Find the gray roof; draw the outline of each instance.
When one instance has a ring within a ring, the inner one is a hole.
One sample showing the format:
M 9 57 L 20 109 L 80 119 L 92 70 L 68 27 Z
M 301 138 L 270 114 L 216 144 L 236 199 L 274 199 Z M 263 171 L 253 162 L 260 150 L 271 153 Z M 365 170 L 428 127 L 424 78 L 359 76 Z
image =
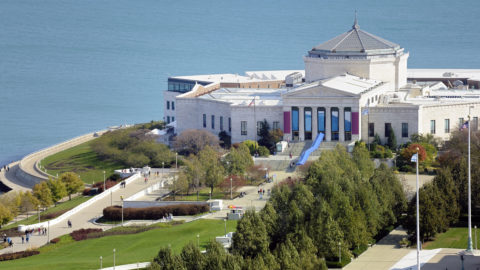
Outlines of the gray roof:
M 347 52 L 351 52 L 366 53 L 373 51 L 383 51 L 381 52 L 389 51 L 394 52 L 401 47 L 399 45 L 369 33 L 360 29 L 358 24 L 356 20 L 351 30 L 336 37 L 319 45 L 315 46 L 311 51 L 319 51 L 335 53 Z

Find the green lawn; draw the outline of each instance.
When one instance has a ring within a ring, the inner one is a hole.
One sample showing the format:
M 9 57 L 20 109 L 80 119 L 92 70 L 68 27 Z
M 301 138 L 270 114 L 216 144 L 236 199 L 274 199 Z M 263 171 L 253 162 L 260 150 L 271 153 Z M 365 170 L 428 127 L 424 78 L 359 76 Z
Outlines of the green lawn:
M 125 235 L 109 236 L 101 238 L 74 242 L 67 240 L 62 245 L 62 240 L 57 246 L 51 245 L 41 248 L 39 255 L 12 261 L 0 262 L 0 269 L 36 269 L 40 270 L 63 269 L 99 269 L 99 257 L 103 255 L 103 267 L 109 267 L 113 266 L 113 249 L 116 249 L 116 265 L 150 261 L 156 255 L 160 247 L 170 245 L 174 251 L 178 253 L 184 245 L 190 241 L 197 242 L 197 234 L 199 234 L 200 245 L 204 247 L 209 240 L 217 236 L 224 234 L 224 220 L 200 220 L 193 222 L 166 228 L 161 228 L 137 234 Z M 234 231 L 236 226 L 236 221 L 227 221 L 227 231 Z
M 467 249 L 468 229 L 469 228 L 461 227 L 459 228 L 450 228 L 447 232 L 443 233 L 437 235 L 435 241 L 428 242 L 423 245 L 424 249 L 448 248 L 452 248 Z M 472 227 L 473 246 L 475 247 L 475 231 Z M 477 241 L 477 245 L 480 244 L 478 240 Z M 478 236 L 480 237 L 480 233 Z
M 48 214 L 64 210 L 69 210 L 86 201 L 93 197 L 90 196 L 78 196 L 69 201 L 67 201 L 57 204 L 57 206 L 52 207 L 43 212 L 41 212 L 41 220 L 42 222 L 47 220 L 48 219 L 43 219 L 42 216 Z M 4 227 L 1 228 L 3 229 L 7 229 L 11 228 L 16 227 L 21 224 L 26 225 L 33 224 L 38 222 L 38 215 L 33 215 L 27 218 L 16 222 Z
M 74 172 L 80 175 L 81 179 L 86 183 L 91 184 L 93 180 L 95 182 L 103 181 L 103 171 L 106 170 L 106 177 L 107 177 L 114 173 L 114 170 L 124 168 L 121 164 L 109 161 L 103 161 L 98 158 L 95 152 L 91 148 L 92 140 L 47 157 L 41 161 L 41 165 L 45 167 L 48 173 L 52 175 L 60 174 L 64 172 Z
M 197 201 L 197 193 L 193 190 L 189 195 L 183 194 L 176 194 L 176 200 L 179 201 Z M 230 193 L 228 192 L 226 193 L 217 188 L 214 188 L 214 191 L 212 195 L 212 199 L 230 199 Z M 198 199 L 198 201 L 206 201 L 210 199 L 210 188 L 206 188 L 200 189 Z M 233 192 L 233 194 L 232 194 L 234 198 L 240 193 L 236 192 Z M 166 200 L 173 200 L 173 196 L 169 196 Z

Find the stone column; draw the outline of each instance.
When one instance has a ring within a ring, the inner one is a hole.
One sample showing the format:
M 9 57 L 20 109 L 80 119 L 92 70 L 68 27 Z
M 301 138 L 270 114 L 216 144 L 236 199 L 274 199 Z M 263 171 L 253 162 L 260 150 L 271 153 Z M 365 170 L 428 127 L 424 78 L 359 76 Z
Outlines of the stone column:
M 305 138 L 304 133 L 304 119 L 305 115 L 304 114 L 304 107 L 298 107 L 299 109 L 299 141 L 304 141 Z
M 316 136 L 317 138 L 318 128 L 318 119 L 317 107 L 312 107 L 312 140 L 315 140 Z
M 345 131 L 344 124 L 345 126 L 344 115 L 345 117 L 344 107 L 339 107 L 339 141 L 343 142 L 344 140 L 345 142 Z
M 325 141 L 331 141 L 331 107 L 325 107 Z

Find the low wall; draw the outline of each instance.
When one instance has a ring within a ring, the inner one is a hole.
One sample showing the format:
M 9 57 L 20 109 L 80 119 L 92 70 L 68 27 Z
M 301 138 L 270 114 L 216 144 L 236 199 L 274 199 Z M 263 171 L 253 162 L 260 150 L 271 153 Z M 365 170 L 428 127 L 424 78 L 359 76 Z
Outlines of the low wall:
M 208 203 L 207 202 L 191 201 L 124 201 L 124 208 L 138 208 L 155 207 L 172 205 L 187 204 L 204 204 L 208 205 Z
M 147 188 L 142 190 L 131 196 L 125 199 L 125 201 L 134 201 L 143 196 L 151 194 L 154 190 L 159 190 L 159 189 L 164 187 L 164 182 L 166 181 L 163 181 L 152 185 Z
M 110 192 L 103 192 L 100 194 L 95 196 L 89 200 L 68 211 L 60 216 L 54 219 L 47 221 L 39 223 L 28 225 L 19 225 L 18 230 L 22 232 L 26 230 L 49 227 L 47 226 L 51 225 L 55 225 L 69 218 L 75 214 L 96 202 L 108 196 L 110 196 Z M 125 180 L 127 185 L 132 182 L 139 178 L 141 178 L 141 174 L 136 174 Z M 113 192 L 121 188 L 119 183 L 113 187 L 107 190 Z

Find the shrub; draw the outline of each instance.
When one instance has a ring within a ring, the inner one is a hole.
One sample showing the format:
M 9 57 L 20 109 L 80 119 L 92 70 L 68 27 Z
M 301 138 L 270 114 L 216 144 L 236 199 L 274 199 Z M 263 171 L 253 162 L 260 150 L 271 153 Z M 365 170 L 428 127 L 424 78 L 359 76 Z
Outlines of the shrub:
M 0 261 L 2 261 L 13 260 L 27 257 L 39 254 L 40 252 L 37 250 L 29 250 L 25 251 L 17 252 L 13 253 L 9 253 L 0 255 Z
M 93 228 L 89 228 L 87 229 L 82 229 L 76 230 L 71 233 L 70 234 L 75 241 L 79 241 L 87 239 L 87 235 L 91 233 L 96 233 L 104 231 L 101 229 Z
M 91 191 L 91 188 L 85 188 L 82 193 L 83 196 L 89 196 Z
M 60 240 L 60 238 L 58 237 L 56 238 L 55 238 L 51 240 L 50 239 L 50 243 L 55 244 L 59 242 Z
M 252 140 L 246 140 L 242 142 L 244 143 L 242 144 L 244 144 L 249 148 L 251 156 L 252 155 L 256 154 L 255 153 L 255 151 L 258 147 L 258 143 Z
M 270 154 L 270 152 L 268 148 L 264 146 L 259 146 L 258 151 L 259 155 L 262 156 L 268 157 Z
M 209 211 L 209 205 L 204 203 L 205 204 L 184 204 L 161 206 L 157 207 L 137 208 L 127 208 L 123 209 L 123 214 L 124 220 L 154 220 L 159 219 L 165 217 L 170 213 L 175 216 L 194 215 L 205 212 Z M 103 209 L 103 214 L 104 218 L 114 221 L 118 221 L 121 220 L 122 212 L 122 208 L 119 206 L 111 206 Z
M 110 180 L 118 182 L 118 180 L 121 180 L 122 179 L 120 175 L 121 174 L 115 173 L 113 174 L 108 177 Z

